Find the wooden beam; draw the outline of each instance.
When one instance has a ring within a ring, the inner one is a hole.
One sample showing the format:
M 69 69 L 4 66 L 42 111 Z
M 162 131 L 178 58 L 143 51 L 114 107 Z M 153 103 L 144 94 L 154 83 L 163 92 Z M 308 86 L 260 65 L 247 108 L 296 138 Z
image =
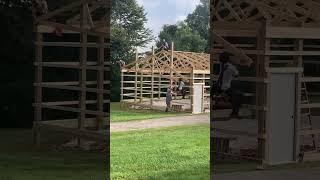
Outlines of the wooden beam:
M 96 31 L 92 29 L 88 29 L 86 25 L 82 27 L 80 27 L 69 25 L 59 23 L 43 20 L 41 21 L 39 21 L 39 25 L 43 25 L 55 28 L 58 27 L 63 28 L 61 29 L 67 30 L 73 32 L 85 32 L 91 35 L 96 36 L 102 36 L 106 38 L 110 38 L 109 37 L 108 33 L 97 31 Z
M 320 56 L 320 51 L 276 51 L 270 50 L 265 52 L 266 55 L 275 56 Z
M 100 69 L 104 67 L 105 52 L 105 48 L 101 47 L 100 47 L 98 51 L 98 67 L 100 67 L 100 68 L 97 72 L 97 88 L 101 90 L 102 88 L 104 91 L 104 79 L 105 75 L 103 69 Z M 104 111 L 104 95 L 103 91 L 99 91 L 97 94 L 97 100 L 98 98 L 97 107 L 99 113 L 100 111 L 100 113 L 96 118 L 96 126 L 97 130 L 101 130 L 103 127 L 103 115 L 102 115 Z M 105 39 L 103 37 L 99 37 L 99 42 L 100 44 L 104 44 L 105 43 Z
M 42 120 L 42 87 L 40 86 L 35 86 L 35 102 L 37 105 L 35 106 L 34 115 L 35 118 L 34 123 L 34 128 L 33 126 L 34 132 L 34 140 L 35 146 L 39 147 L 40 145 L 40 137 L 39 124 Z M 38 64 L 42 64 L 43 54 L 43 49 L 42 45 L 36 45 L 36 61 Z M 43 71 L 42 66 L 37 66 L 36 68 L 35 83 L 42 85 L 42 69 Z M 43 40 L 43 35 L 40 33 L 36 33 L 36 36 L 37 40 L 35 41 L 42 42 Z
M 216 31 L 212 31 L 212 33 L 214 40 L 221 44 L 231 53 L 241 58 L 240 62 L 237 62 L 237 63 L 242 65 L 249 66 L 252 64 L 253 60 L 244 53 L 243 54 L 242 50 L 235 47 L 230 43 L 228 42 L 216 33 L 214 32 Z
M 138 89 L 137 85 L 138 71 L 138 65 L 139 64 L 135 63 L 135 74 L 134 78 L 135 77 L 134 91 L 135 89 L 134 96 L 134 102 L 136 105 L 137 101 L 137 90 L 138 92 L 137 87 Z M 138 60 L 138 49 L 136 49 L 136 51 L 135 62 L 139 61 Z M 136 108 L 136 106 L 133 107 Z
M 86 11 L 89 22 L 89 24 L 92 30 L 94 27 L 94 23 L 92 18 L 90 9 L 89 8 L 88 4 L 86 4 L 86 9 L 87 13 Z
M 266 37 L 269 38 L 282 38 L 301 39 L 320 39 L 320 28 L 316 28 L 298 27 L 268 27 L 267 30 Z
M 79 83 L 81 90 L 80 89 L 79 100 L 79 106 L 81 111 L 79 112 L 79 116 L 78 127 L 80 130 L 84 129 L 84 120 L 86 117 L 86 113 L 85 115 L 84 110 L 86 110 L 86 102 L 85 104 L 86 98 L 86 86 L 87 72 L 86 68 L 87 58 L 87 33 L 83 32 L 81 32 L 81 40 L 80 63 L 81 69 L 79 73 Z M 80 13 L 80 18 L 81 24 L 80 22 L 80 27 L 84 27 L 87 23 L 85 5 L 82 5 Z
M 81 48 L 82 46 L 82 44 L 78 42 L 36 42 L 36 45 L 40 45 L 50 47 L 77 47 Z M 87 43 L 87 47 L 98 48 L 102 47 L 107 48 L 111 47 L 110 46 L 110 44 L 108 43 L 101 44 L 93 43 Z M 84 33 L 86 33 L 85 31 Z
M 171 45 L 171 52 L 170 67 L 170 84 L 172 87 L 173 83 L 173 79 L 172 81 L 173 75 L 173 71 L 174 65 L 173 67 L 174 55 L 174 42 L 172 42 Z
M 86 4 L 92 1 L 95 1 L 93 0 L 79 0 L 81 1 L 76 1 L 69 4 L 50 12 L 47 14 L 41 16 L 37 18 L 37 21 L 40 21 L 49 19 L 53 17 L 62 13 L 63 12 L 74 10 L 74 8 L 79 7 L 80 7 L 81 10 L 81 5 Z
M 151 79 L 151 99 L 150 103 L 151 107 L 153 107 L 154 91 L 154 72 L 155 64 L 155 60 L 153 57 L 151 60 L 152 65 L 151 76 L 152 76 Z M 152 54 L 154 58 L 154 52 L 155 54 L 154 49 L 154 48 L 152 45 Z
M 236 20 L 241 21 L 241 19 L 237 13 L 236 11 L 235 13 L 235 11 L 229 3 L 229 2 L 225 0 L 221 0 L 223 1 L 223 3 L 231 13 L 232 15 L 233 13 L 233 16 Z
M 144 86 L 143 88 L 144 81 L 143 83 L 144 79 L 144 76 L 142 72 L 140 74 L 140 104 L 142 102 L 143 98 L 143 90 Z

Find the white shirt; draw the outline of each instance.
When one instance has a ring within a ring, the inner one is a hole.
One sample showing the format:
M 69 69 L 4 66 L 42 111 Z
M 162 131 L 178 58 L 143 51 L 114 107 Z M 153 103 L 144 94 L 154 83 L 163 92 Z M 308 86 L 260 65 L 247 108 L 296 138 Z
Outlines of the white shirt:
M 180 81 L 178 86 L 178 90 L 180 90 L 180 92 L 185 85 L 183 81 Z
M 225 63 L 225 64 L 223 68 L 227 68 L 224 71 L 223 77 L 222 81 L 221 90 L 226 90 L 230 88 L 231 86 L 232 79 L 233 80 L 239 75 L 239 71 L 237 69 L 233 64 L 229 63 Z

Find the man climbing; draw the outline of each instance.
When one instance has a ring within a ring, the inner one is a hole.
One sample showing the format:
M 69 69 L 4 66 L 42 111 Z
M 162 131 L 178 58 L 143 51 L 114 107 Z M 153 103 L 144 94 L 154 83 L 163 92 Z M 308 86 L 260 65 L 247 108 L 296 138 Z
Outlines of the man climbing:
M 226 52 L 224 52 L 220 55 L 219 60 L 221 64 L 221 71 L 216 85 L 217 85 L 218 94 L 226 95 L 230 97 L 231 97 L 232 111 L 230 118 L 235 118 L 239 119 L 239 112 L 241 104 L 241 93 L 239 89 L 238 82 L 236 79 L 238 77 L 239 73 L 237 69 L 230 61 L 230 54 Z
M 121 67 L 119 68 L 122 69 L 125 67 L 125 62 L 123 60 L 119 60 L 118 62 L 117 60 L 117 64 Z
M 184 86 L 185 88 L 185 84 L 182 79 L 183 78 L 179 78 L 178 86 L 177 91 L 178 89 L 178 94 L 182 96 L 182 99 L 186 98 L 185 97 L 185 93 L 186 95 L 185 90 Z
M 169 49 L 169 45 L 165 39 L 164 38 L 162 43 L 163 43 L 162 45 L 162 49 L 166 51 L 170 50 Z
M 171 109 L 172 101 L 172 88 L 173 87 L 169 86 L 166 93 L 166 112 L 167 112 Z

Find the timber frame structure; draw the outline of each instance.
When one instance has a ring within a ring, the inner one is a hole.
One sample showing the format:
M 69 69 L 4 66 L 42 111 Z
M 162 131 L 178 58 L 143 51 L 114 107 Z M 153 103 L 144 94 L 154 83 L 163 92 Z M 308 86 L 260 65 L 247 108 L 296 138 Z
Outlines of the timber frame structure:
M 209 99 L 210 95 L 209 91 L 210 87 L 210 55 L 205 53 L 183 52 L 174 50 L 174 44 L 172 41 L 171 50 L 155 50 L 153 47 L 151 51 L 140 55 L 136 49 L 136 54 L 135 61 L 127 65 L 121 69 L 121 100 L 122 104 L 132 105 L 135 107 L 141 107 L 160 110 L 164 110 L 164 105 L 162 108 L 155 105 L 156 101 L 166 102 L 163 98 L 166 94 L 166 91 L 169 86 L 174 87 L 180 78 L 186 83 L 186 86 L 189 90 L 189 96 L 190 101 L 182 103 L 174 102 L 173 105 L 185 106 L 188 108 L 178 109 L 180 110 L 189 112 L 192 111 L 193 105 L 193 87 L 194 83 L 204 83 L 203 105 L 204 109 L 210 109 Z M 206 98 L 207 102 L 204 102 Z
M 34 130 L 34 140 L 36 145 L 40 146 L 40 132 L 43 131 L 55 132 L 76 137 L 78 140 L 78 145 L 81 145 L 82 139 L 89 139 L 102 142 L 109 142 L 109 101 L 110 96 L 109 85 L 109 44 L 110 40 L 109 36 L 110 0 L 75 0 L 69 4 L 65 4 L 65 2 L 48 1 L 49 13 L 37 16 L 35 5 L 33 11 L 36 37 L 35 44 L 36 55 L 35 68 L 35 100 L 34 107 L 35 111 Z M 59 30 L 63 37 L 58 37 L 53 31 Z M 61 51 L 60 56 L 55 56 L 49 55 L 53 49 L 56 55 Z M 60 7 L 54 7 L 50 4 L 58 4 Z M 70 51 L 76 52 L 70 57 Z
M 254 135 L 243 132 L 230 132 L 230 134 L 242 134 L 253 137 L 257 139 L 257 155 L 253 159 L 257 161 L 259 165 L 268 164 L 266 155 L 268 150 L 267 137 L 269 117 L 268 111 L 270 103 L 268 98 L 270 90 L 270 69 L 274 67 L 280 67 L 284 71 L 290 71 L 291 67 L 300 68 L 304 68 L 309 65 L 317 65 L 320 61 L 320 16 L 319 12 L 320 8 L 320 0 L 211 0 L 211 39 L 212 43 L 211 52 L 211 62 L 212 82 L 217 80 L 217 73 L 214 68 L 213 64 L 217 59 L 218 55 L 223 51 L 228 51 L 241 61 L 234 61 L 239 64 L 250 67 L 240 72 L 241 77 L 239 79 L 252 87 L 251 98 L 251 103 L 243 106 L 251 110 L 254 118 L 257 122 L 257 131 Z M 320 109 L 320 104 L 308 102 L 302 99 L 302 89 L 310 87 L 313 84 L 320 83 L 320 73 L 309 74 L 300 72 L 297 76 L 295 124 L 296 142 L 294 149 L 295 155 L 294 159 L 298 161 L 301 154 L 304 154 L 304 160 L 310 160 L 319 159 L 320 155 L 318 147 L 307 152 L 303 150 L 303 144 L 302 139 L 307 136 L 316 135 L 320 135 L 320 129 L 311 128 L 307 129 L 302 128 L 302 123 L 303 114 L 309 110 Z M 213 149 L 213 138 L 216 131 L 215 127 L 211 126 L 211 150 Z M 211 108 L 211 125 L 215 120 L 213 106 Z M 211 151 L 212 158 L 216 152 Z M 306 83 L 307 87 L 303 87 Z

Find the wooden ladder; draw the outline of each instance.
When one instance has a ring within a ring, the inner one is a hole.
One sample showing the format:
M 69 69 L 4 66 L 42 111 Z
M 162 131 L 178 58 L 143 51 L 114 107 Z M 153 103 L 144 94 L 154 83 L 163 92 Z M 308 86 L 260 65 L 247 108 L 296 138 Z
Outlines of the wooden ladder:
M 308 108 L 305 112 L 301 113 L 301 118 L 302 130 L 312 130 L 312 121 L 311 108 Z M 303 82 L 301 88 L 301 103 L 304 104 L 310 104 L 309 94 L 308 93 L 307 89 L 306 82 Z M 314 150 L 317 150 L 316 142 L 314 134 L 311 134 L 312 140 L 312 146 Z M 302 77 L 304 77 L 304 74 L 302 74 Z

